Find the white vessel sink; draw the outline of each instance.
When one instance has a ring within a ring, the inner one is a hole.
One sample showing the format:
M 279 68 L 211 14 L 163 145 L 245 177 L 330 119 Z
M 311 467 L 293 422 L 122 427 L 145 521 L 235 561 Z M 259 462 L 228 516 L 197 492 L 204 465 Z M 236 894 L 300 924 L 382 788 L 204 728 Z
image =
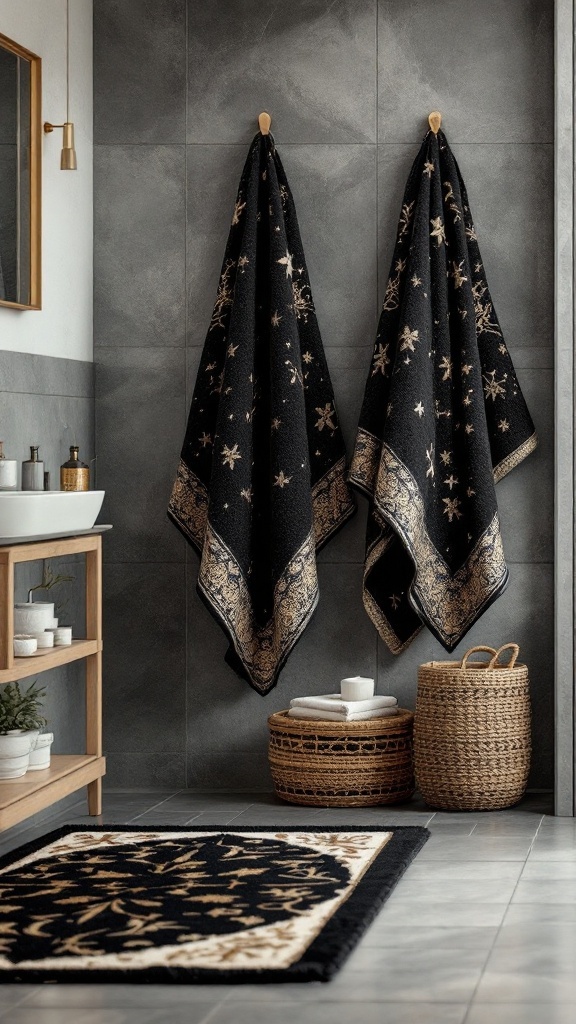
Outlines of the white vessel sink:
M 91 529 L 100 511 L 105 493 L 102 489 L 92 491 L 0 491 L 0 538 L 7 539 L 67 534 Z

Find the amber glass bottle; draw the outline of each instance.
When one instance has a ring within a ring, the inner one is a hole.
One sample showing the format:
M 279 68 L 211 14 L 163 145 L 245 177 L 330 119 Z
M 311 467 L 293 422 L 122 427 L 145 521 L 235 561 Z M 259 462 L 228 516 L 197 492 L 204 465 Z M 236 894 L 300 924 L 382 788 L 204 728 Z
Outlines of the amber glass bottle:
M 66 491 L 85 491 L 89 490 L 90 478 L 89 466 L 78 459 L 79 450 L 79 446 L 70 446 L 70 459 L 61 466 L 60 471 L 60 482 L 61 490 Z

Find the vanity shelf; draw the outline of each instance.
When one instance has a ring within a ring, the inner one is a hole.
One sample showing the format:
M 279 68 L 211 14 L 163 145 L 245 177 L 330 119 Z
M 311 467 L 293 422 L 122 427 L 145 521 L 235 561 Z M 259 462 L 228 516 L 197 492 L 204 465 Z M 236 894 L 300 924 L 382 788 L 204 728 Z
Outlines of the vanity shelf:
M 86 534 L 20 543 L 14 542 L 0 546 L 0 684 L 18 680 L 81 659 L 86 660 L 86 753 L 82 755 L 52 755 L 50 768 L 29 773 L 17 779 L 0 781 L 0 831 L 10 827 L 87 785 L 89 814 L 96 815 L 101 813 L 102 778 L 105 773 L 105 760 L 102 755 L 102 541 L 100 533 L 91 532 Z M 91 639 L 74 640 L 71 646 L 42 650 L 27 658 L 14 658 L 13 650 L 14 567 L 17 563 L 80 553 L 86 555 L 86 632 Z

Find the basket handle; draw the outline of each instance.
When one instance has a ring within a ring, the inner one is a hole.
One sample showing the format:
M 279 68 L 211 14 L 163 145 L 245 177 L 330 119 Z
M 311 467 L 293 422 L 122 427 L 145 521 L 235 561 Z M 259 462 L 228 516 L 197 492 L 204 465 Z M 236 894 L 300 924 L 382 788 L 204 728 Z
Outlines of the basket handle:
M 495 653 L 488 666 L 488 668 L 493 669 L 496 667 L 501 654 L 507 650 L 511 650 L 512 654 L 509 663 L 505 667 L 510 669 L 514 668 L 516 662 L 519 655 L 519 646 L 515 643 L 508 643 L 499 648 L 499 650 Z
M 485 652 L 490 653 L 493 657 L 497 657 L 500 652 L 498 652 L 493 648 L 486 646 L 475 646 L 467 651 L 464 655 L 461 662 L 460 668 L 465 669 L 468 659 L 473 653 L 480 652 Z M 491 661 L 485 664 L 487 669 L 492 662 Z M 500 649 L 504 651 L 504 648 Z

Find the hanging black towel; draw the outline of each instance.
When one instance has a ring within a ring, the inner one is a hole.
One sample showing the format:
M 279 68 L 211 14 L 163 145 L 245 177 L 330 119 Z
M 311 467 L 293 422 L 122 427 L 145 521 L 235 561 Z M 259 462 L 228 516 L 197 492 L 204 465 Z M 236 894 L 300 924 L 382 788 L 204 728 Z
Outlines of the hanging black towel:
M 401 653 L 425 623 L 447 650 L 452 650 L 486 608 L 503 592 L 509 578 L 502 548 L 494 484 L 520 463 L 537 445 L 535 432 L 491 301 L 466 192 L 459 169 L 443 133 L 427 133 L 411 171 L 404 196 L 394 254 L 363 403 L 350 478 L 370 499 L 364 580 L 364 607 L 391 651 Z
M 199 368 L 179 469 L 169 505 L 169 515 L 202 556 L 197 590 L 231 641 L 227 659 L 263 696 L 275 685 L 281 668 L 308 623 L 318 600 L 316 552 L 353 513 L 356 505 L 346 483 L 345 450 L 334 406 L 334 398 L 315 313 L 292 195 L 271 135 L 257 135 L 252 143 L 240 183 L 215 304 Z

